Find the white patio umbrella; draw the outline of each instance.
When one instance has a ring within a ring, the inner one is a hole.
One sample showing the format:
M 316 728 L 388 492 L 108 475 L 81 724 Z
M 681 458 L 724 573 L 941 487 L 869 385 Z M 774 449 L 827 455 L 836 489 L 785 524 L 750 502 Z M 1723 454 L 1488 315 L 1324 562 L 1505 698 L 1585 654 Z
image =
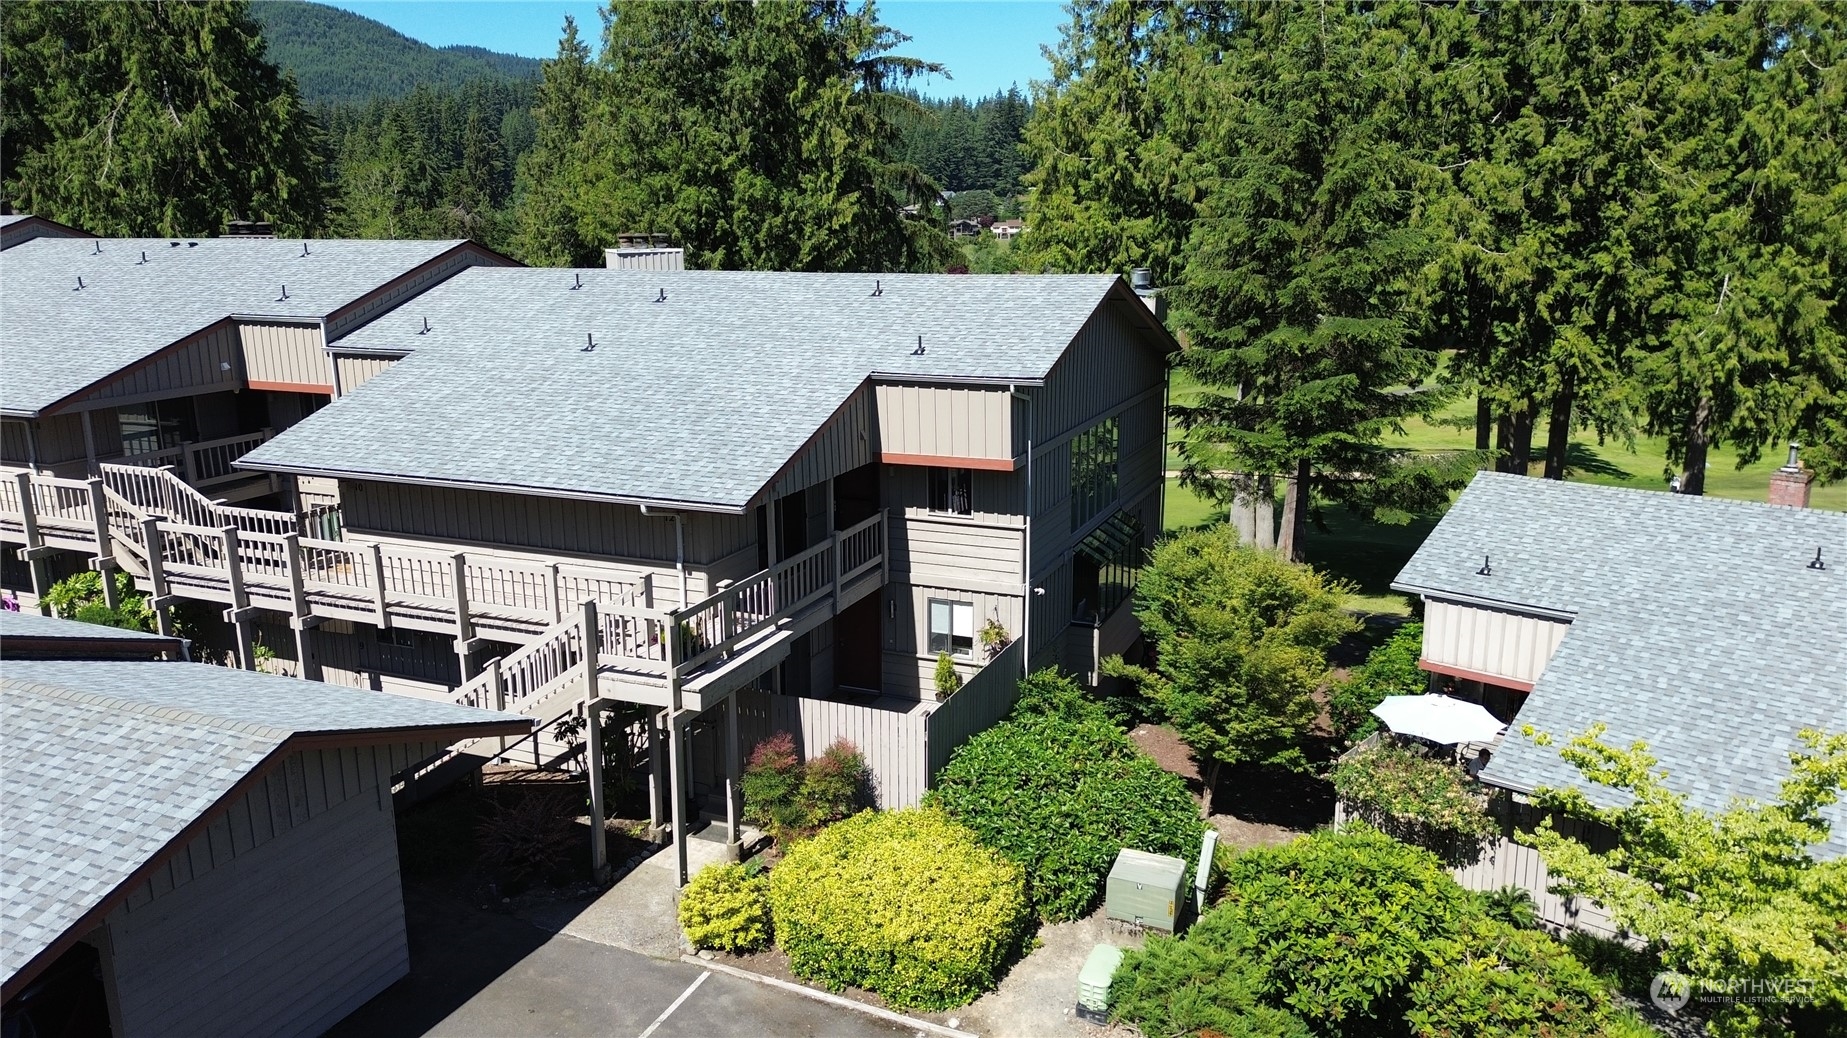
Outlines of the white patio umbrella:
M 1481 706 L 1434 693 L 1422 695 L 1399 695 L 1387 697 L 1371 711 L 1394 733 L 1422 738 L 1439 744 L 1448 745 L 1466 742 L 1489 742 L 1501 732 L 1503 724 Z

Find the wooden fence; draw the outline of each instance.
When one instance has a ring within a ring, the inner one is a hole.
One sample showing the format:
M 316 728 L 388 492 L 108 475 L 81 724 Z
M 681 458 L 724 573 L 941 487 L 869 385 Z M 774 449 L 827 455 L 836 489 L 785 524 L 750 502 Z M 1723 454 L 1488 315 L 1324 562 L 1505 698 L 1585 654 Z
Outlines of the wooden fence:
M 880 809 L 890 810 L 918 805 L 934 775 L 966 740 L 1005 717 L 1013 705 L 1020 671 L 1020 645 L 1017 641 L 1002 652 L 950 699 L 941 703 L 885 697 L 866 705 L 745 690 L 739 692 L 740 735 L 744 752 L 778 731 L 790 732 L 803 759 L 820 753 L 837 739 L 846 738 L 858 748 L 872 773 Z

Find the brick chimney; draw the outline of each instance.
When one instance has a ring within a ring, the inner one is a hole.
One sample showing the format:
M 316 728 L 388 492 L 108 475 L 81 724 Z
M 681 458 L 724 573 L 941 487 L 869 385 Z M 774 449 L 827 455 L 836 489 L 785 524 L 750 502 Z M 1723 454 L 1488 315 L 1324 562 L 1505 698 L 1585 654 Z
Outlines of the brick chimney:
M 1810 485 L 1814 478 L 1814 473 L 1804 468 L 1798 457 L 1799 443 L 1790 443 L 1787 464 L 1773 472 L 1770 480 L 1767 500 L 1769 504 L 1803 508 L 1808 507 L 1810 499 Z

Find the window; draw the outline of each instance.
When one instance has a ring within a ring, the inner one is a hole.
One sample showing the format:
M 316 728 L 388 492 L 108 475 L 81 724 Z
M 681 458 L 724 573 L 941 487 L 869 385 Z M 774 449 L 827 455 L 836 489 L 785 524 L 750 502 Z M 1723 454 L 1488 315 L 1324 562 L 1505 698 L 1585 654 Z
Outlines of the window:
M 928 601 L 929 627 L 928 647 L 931 654 L 947 652 L 955 656 L 972 656 L 974 643 L 973 604 L 932 599 Z
M 970 515 L 972 511 L 971 470 L 962 468 L 932 468 L 930 472 L 930 512 L 946 514 Z
M 1074 615 L 1081 617 L 1094 613 L 1096 619 L 1101 620 L 1109 616 L 1132 596 L 1145 555 L 1143 529 L 1138 516 L 1117 511 L 1081 541 L 1074 554 L 1073 598 Z
M 1115 503 L 1118 489 L 1118 422 L 1116 418 L 1109 418 L 1080 433 L 1070 443 L 1070 475 L 1071 529 L 1076 530 Z
M 124 456 L 131 456 L 155 452 L 197 439 L 192 403 L 191 399 L 181 398 L 119 407 L 117 411 Z

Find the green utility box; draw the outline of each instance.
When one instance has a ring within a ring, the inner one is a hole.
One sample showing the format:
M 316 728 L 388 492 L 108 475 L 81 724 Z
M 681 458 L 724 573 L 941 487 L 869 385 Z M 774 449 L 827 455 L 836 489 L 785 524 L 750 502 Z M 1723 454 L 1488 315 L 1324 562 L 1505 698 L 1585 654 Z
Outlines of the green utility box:
M 1123 948 L 1104 944 L 1095 947 L 1087 959 L 1078 976 L 1077 1012 L 1080 1017 L 1098 1023 L 1107 1023 L 1111 978 L 1123 960 Z
M 1181 859 L 1125 848 L 1120 852 L 1108 877 L 1106 888 L 1106 917 L 1111 920 L 1174 933 L 1177 913 L 1187 893 L 1184 885 L 1186 866 Z

